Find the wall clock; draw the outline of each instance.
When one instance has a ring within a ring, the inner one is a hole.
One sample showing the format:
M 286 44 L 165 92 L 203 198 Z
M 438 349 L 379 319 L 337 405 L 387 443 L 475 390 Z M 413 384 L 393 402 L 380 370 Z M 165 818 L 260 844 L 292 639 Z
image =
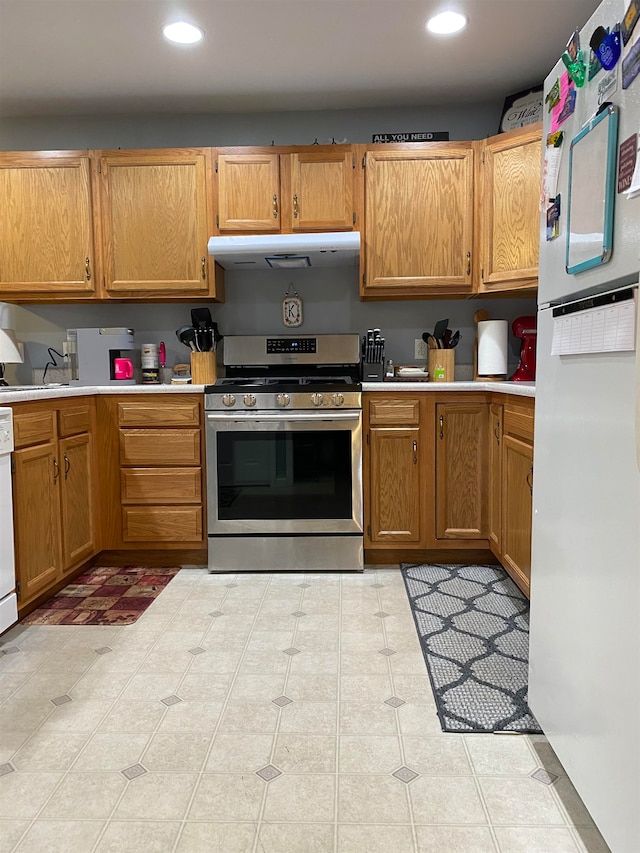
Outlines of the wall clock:
M 303 321 L 303 308 L 301 299 L 291 284 L 286 293 L 282 303 L 282 317 L 284 325 L 288 327 L 298 327 L 302 325 Z

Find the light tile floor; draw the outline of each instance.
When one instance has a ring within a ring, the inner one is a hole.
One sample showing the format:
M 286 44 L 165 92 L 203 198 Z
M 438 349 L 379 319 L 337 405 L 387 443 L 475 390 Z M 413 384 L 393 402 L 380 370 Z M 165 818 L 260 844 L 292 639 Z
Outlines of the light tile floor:
M 379 569 L 359 574 L 259 574 L 213 575 L 195 568 L 182 570 L 134 625 L 121 627 L 18 626 L 0 639 L 0 853 L 109 853 L 377 853 L 604 853 L 608 850 L 544 737 L 446 734 L 442 733 L 399 570 Z

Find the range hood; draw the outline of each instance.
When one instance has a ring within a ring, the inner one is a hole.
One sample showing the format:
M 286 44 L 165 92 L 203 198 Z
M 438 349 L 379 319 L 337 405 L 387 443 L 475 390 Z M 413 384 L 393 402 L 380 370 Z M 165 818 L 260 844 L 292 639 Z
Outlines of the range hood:
M 317 267 L 357 266 L 360 247 L 360 232 L 326 232 L 319 233 L 282 234 L 210 237 L 208 244 L 208 252 L 225 270 L 284 269 L 293 269 Z

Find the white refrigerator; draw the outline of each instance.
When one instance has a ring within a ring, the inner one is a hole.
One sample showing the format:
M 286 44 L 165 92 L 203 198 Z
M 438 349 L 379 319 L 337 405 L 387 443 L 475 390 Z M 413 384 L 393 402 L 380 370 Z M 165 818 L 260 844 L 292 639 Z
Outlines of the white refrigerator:
M 623 89 L 621 60 L 610 74 L 603 70 L 575 94 L 574 111 L 559 127 L 563 132 L 557 179 L 553 181 L 553 152 L 545 158 L 549 176 L 541 222 L 534 468 L 529 705 L 613 853 L 640 852 L 640 427 L 637 286 L 640 263 L 640 198 L 618 190 L 618 177 L 633 169 L 633 137 L 640 132 L 640 77 Z M 606 0 L 580 30 L 581 46 L 588 55 L 590 38 L 597 26 L 612 27 L 624 17 L 628 4 L 620 0 Z M 547 201 L 561 195 L 557 237 L 547 240 Z M 545 81 L 545 97 L 562 77 L 565 67 L 560 61 Z M 555 114 L 545 107 L 544 148 Z M 625 158 L 631 162 L 618 169 L 619 146 L 626 141 Z M 640 37 L 640 20 L 624 52 Z M 616 118 L 618 127 L 613 150 L 611 133 Z M 601 105 L 611 101 L 617 112 Z M 615 160 L 606 163 L 611 149 Z

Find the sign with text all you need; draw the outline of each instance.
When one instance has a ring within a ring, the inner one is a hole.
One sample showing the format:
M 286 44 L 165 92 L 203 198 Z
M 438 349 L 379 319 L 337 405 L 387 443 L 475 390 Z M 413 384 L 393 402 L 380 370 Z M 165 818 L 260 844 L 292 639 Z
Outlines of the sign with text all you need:
M 397 143 L 418 142 L 449 141 L 449 132 L 440 131 L 438 132 L 415 132 L 393 133 L 381 133 L 372 135 L 372 143 Z

